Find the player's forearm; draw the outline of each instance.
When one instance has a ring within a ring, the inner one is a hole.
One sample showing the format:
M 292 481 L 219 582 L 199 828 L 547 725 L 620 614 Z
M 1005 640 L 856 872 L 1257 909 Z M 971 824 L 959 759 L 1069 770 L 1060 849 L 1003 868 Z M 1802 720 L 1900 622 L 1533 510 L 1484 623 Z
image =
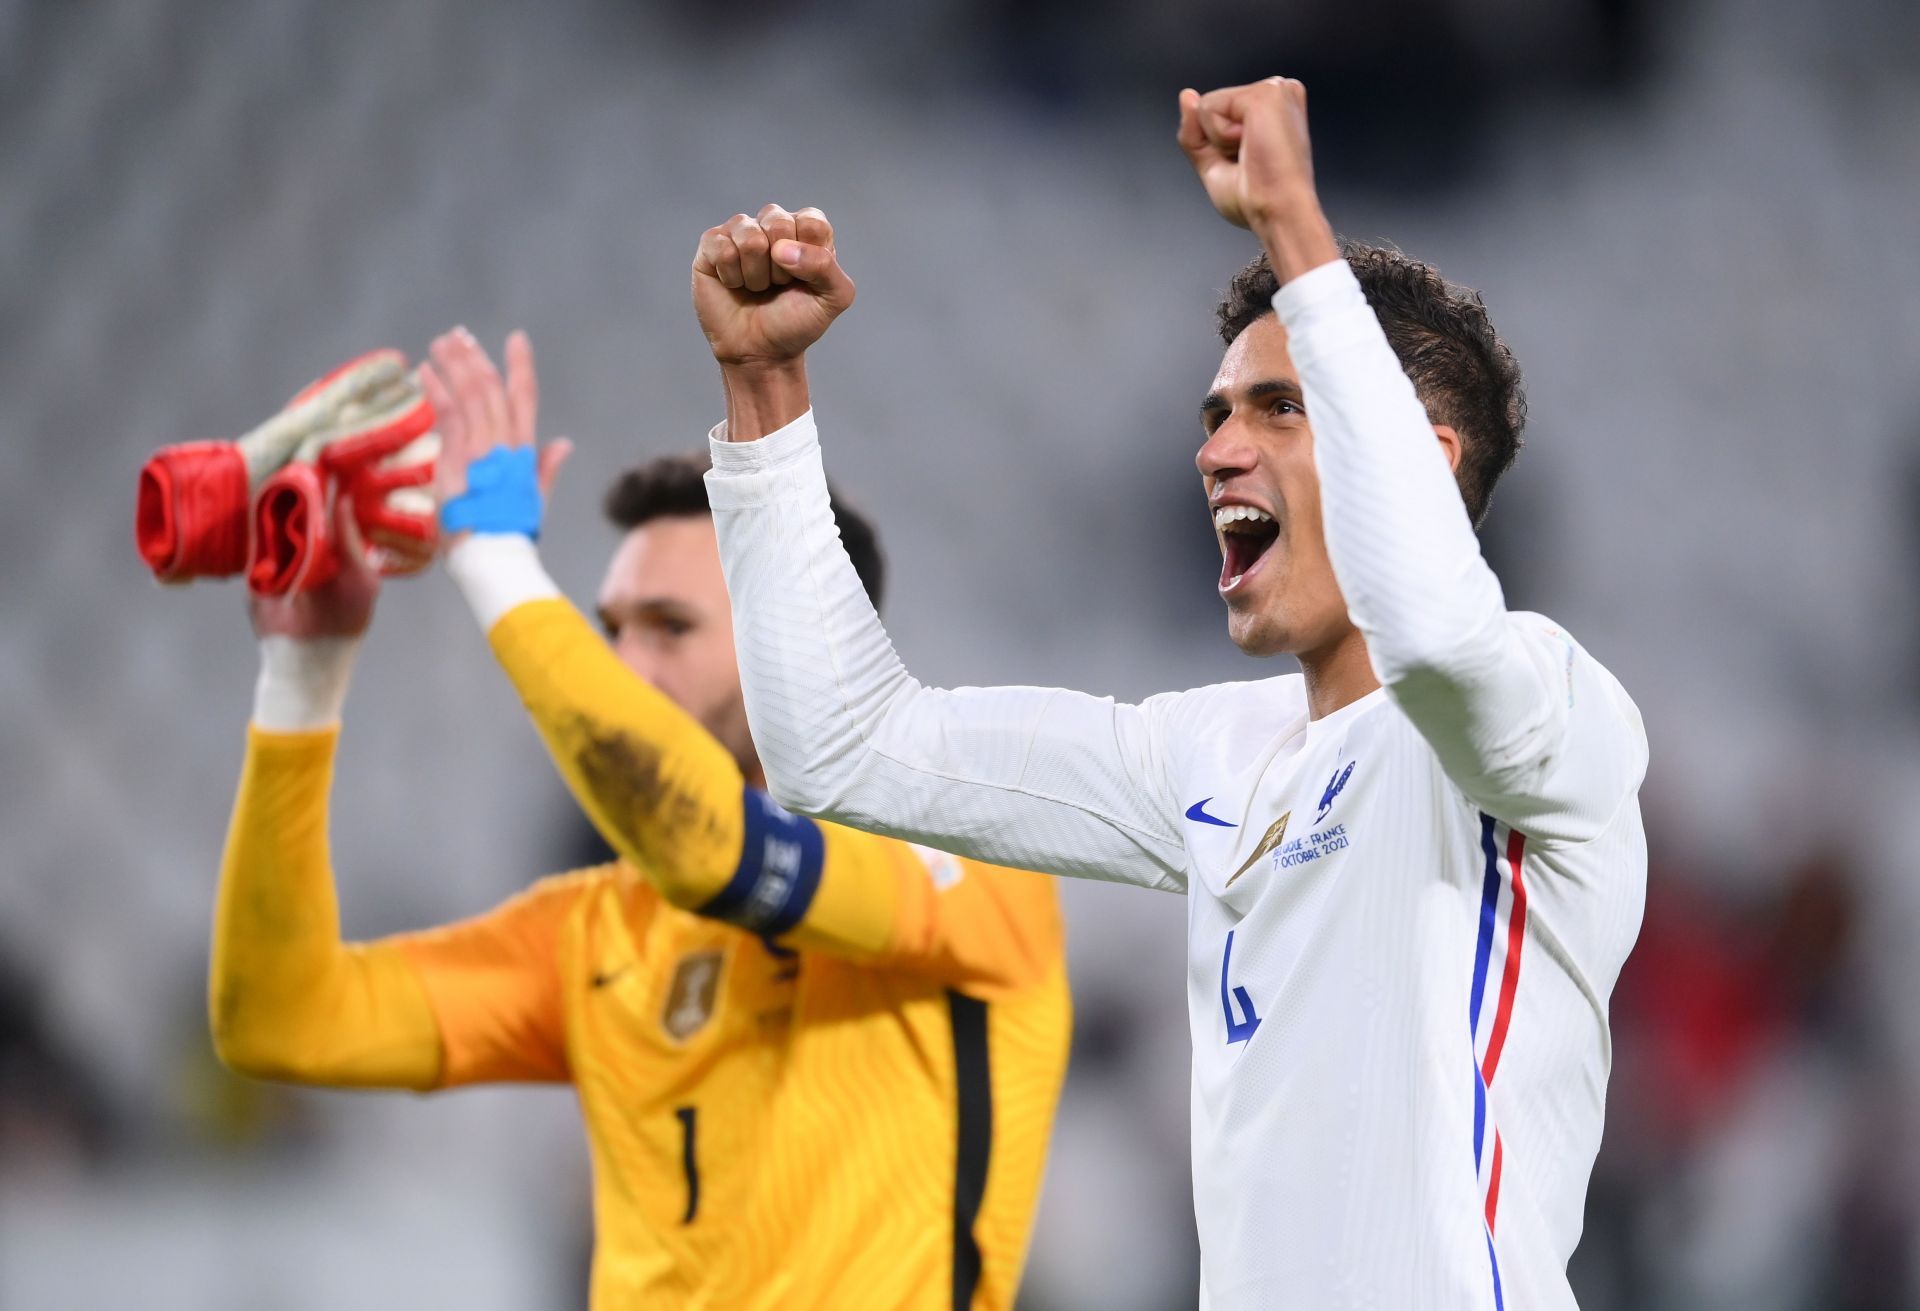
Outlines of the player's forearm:
M 1374 670 L 1445 757 L 1479 758 L 1539 720 L 1551 691 L 1510 637 L 1502 590 L 1484 558 L 1431 422 L 1346 263 L 1327 264 L 1285 284 L 1275 301 L 1302 384 L 1313 429 L 1327 551 L 1350 615 L 1365 636 Z
M 420 983 L 397 953 L 375 944 L 363 947 L 342 944 L 326 830 L 328 793 L 337 731 L 332 729 L 275 733 L 256 725 L 252 730 L 220 873 L 209 984 L 210 1023 L 217 1052 L 229 1066 L 258 1077 L 336 1085 L 425 1088 L 434 1084 L 439 1064 L 438 1033 Z
M 624 667 L 578 611 L 558 595 L 528 600 L 508 610 L 487 632 L 491 648 L 517 690 L 568 787 L 600 834 L 672 903 L 696 911 L 709 903 L 728 883 L 739 865 L 744 837 L 744 781 L 737 765 L 715 739 L 672 701 Z
M 1449 660 L 1496 622 L 1505 608 L 1497 582 L 1482 558 L 1461 498 L 1427 414 L 1348 267 L 1337 261 L 1287 283 L 1274 300 L 1301 380 L 1312 428 L 1328 551 L 1349 612 L 1366 636 L 1378 671 L 1389 682 L 1406 670 Z
M 782 803 L 812 814 L 833 812 L 868 754 L 873 729 L 888 700 L 912 696 L 920 689 L 887 643 L 834 529 L 810 413 L 770 435 L 749 442 L 730 424 L 714 428 L 708 490 L 728 583 L 745 698 L 768 788 Z M 825 676 L 844 656 L 852 660 L 851 679 L 828 686 Z M 820 534 L 822 506 L 832 550 Z
M 571 792 L 605 840 L 671 904 L 757 932 L 786 936 L 800 946 L 865 957 L 880 951 L 888 940 L 898 893 L 872 861 L 828 860 L 827 844 L 817 823 L 778 812 L 761 792 L 747 789 L 737 764 L 711 735 L 667 697 L 628 670 L 571 605 L 556 597 L 531 601 L 509 611 L 489 632 L 489 643 L 520 695 Z
M 1165 799 L 1139 780 L 1156 774 L 1141 711 L 1105 700 L 1032 687 L 941 691 L 918 684 L 897 657 L 837 534 L 810 415 L 758 442 L 728 444 L 715 433 L 708 487 L 727 575 L 748 714 L 770 789 L 787 806 L 873 832 L 929 843 L 995 864 L 1178 888 L 1185 857 Z

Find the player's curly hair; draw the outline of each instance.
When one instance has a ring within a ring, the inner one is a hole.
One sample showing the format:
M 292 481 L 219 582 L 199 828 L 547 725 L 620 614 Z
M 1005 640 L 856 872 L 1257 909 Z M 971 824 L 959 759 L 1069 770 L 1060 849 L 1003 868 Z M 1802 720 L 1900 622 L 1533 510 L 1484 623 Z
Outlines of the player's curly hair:
M 1457 478 L 1471 521 L 1477 526 L 1485 519 L 1497 481 L 1516 460 L 1528 411 L 1519 366 L 1491 323 L 1480 294 L 1446 281 L 1433 267 L 1392 248 L 1343 239 L 1341 250 L 1381 323 L 1390 344 L 1434 422 L 1450 425 L 1462 436 L 1463 450 Z M 1216 312 L 1222 342 L 1231 344 L 1248 326 L 1270 311 L 1279 283 L 1264 252 L 1236 274 Z
M 704 479 L 711 463 L 704 453 L 662 456 L 624 472 L 608 489 L 602 505 L 607 518 L 617 528 L 628 532 L 656 519 L 711 514 Z M 837 529 L 860 581 L 876 609 L 880 608 L 884 586 L 885 565 L 874 525 L 840 495 L 836 488 L 829 491 Z

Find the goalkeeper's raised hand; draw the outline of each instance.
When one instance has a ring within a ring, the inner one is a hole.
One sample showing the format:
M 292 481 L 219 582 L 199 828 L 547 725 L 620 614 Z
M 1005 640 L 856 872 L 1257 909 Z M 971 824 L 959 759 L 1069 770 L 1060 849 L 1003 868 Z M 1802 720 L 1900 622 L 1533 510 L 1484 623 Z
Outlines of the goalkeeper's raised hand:
M 369 558 L 351 496 L 343 494 L 334 498 L 332 532 L 339 561 L 338 570 L 324 585 L 275 595 L 249 592 L 249 611 L 256 637 L 289 639 L 296 642 L 338 639 L 356 640 L 367 631 L 380 588 L 380 575 Z
M 729 440 L 750 441 L 789 423 L 809 407 L 803 354 L 855 300 L 855 284 L 839 264 L 832 225 L 821 211 L 810 207 L 793 212 L 769 203 L 753 218 L 741 213 L 702 234 L 692 269 L 692 298 L 699 322 L 721 371 L 727 395 Z
M 515 535 L 537 540 L 547 498 L 560 467 L 574 447 L 564 438 L 540 445 L 537 436 L 538 383 L 531 343 L 524 331 L 510 334 L 505 345 L 506 378 L 468 330 L 457 328 L 436 338 L 430 349 L 430 364 L 421 369 L 421 383 L 438 416 L 442 441 L 436 484 L 442 528 L 449 534 Z

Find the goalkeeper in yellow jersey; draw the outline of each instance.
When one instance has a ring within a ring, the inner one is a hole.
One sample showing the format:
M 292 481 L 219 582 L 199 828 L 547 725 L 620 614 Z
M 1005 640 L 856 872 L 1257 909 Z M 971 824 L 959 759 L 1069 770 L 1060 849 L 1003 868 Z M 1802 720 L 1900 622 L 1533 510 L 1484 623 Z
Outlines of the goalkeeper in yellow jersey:
M 535 448 L 535 372 L 524 335 L 508 340 L 505 378 L 462 330 L 437 340 L 423 380 L 441 418 L 441 514 L 450 568 L 579 803 L 621 857 L 615 864 L 550 878 L 472 921 L 366 943 L 342 943 L 327 841 L 329 788 L 349 670 L 378 592 L 345 493 L 335 509 L 344 566 L 327 586 L 251 603 L 264 658 L 244 768 L 220 876 L 210 988 L 211 1024 L 222 1059 L 249 1074 L 316 1084 L 432 1090 L 490 1081 L 572 1083 L 582 1105 L 595 1164 L 594 1308 L 1004 1308 L 1013 1306 L 1068 1049 L 1070 1019 L 1059 911 L 1050 881 L 790 815 L 766 799 L 737 679 L 727 598 L 698 460 L 661 460 L 625 475 L 607 501 L 622 538 L 598 598 L 605 643 L 544 574 L 534 545 L 546 488 L 565 448 Z M 843 508 L 841 526 L 877 600 L 880 561 L 868 526 Z

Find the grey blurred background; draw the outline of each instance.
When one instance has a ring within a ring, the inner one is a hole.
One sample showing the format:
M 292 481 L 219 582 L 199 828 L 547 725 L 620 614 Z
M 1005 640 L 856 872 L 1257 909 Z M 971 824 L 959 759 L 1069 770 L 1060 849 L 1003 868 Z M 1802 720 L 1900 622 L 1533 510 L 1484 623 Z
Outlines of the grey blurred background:
M 1920 1192 L 1920 595 L 1920 8 L 1904 0 L 1254 0 L 860 3 L 38 3 L 0 1 L 0 1303 L 3 1307 L 530 1309 L 580 1304 L 590 1234 L 585 1151 L 569 1094 L 498 1090 L 425 1098 L 290 1092 L 225 1076 L 206 1042 L 203 984 L 214 873 L 256 665 L 237 585 L 161 592 L 131 549 L 134 470 L 156 444 L 239 432 L 338 359 L 465 323 L 491 345 L 520 325 L 540 349 L 546 431 L 577 438 L 546 537 L 548 564 L 575 599 L 590 599 L 614 536 L 597 519 L 599 490 L 626 462 L 696 445 L 720 407 L 713 371 L 685 300 L 698 231 L 768 200 L 827 208 L 861 301 L 816 354 L 816 391 L 834 473 L 878 518 L 893 565 L 891 631 L 913 669 L 936 683 L 1055 682 L 1126 697 L 1262 672 L 1225 641 L 1196 475 L 1194 407 L 1217 362 L 1210 307 L 1251 244 L 1212 216 L 1172 142 L 1174 92 L 1283 71 L 1308 80 L 1324 199 L 1344 232 L 1393 240 L 1482 291 L 1528 373 L 1535 420 L 1486 536 L 1512 602 L 1562 619 L 1637 695 L 1655 747 L 1645 798 L 1655 852 L 1647 929 L 1617 993 L 1611 1114 L 1574 1273 L 1588 1311 L 1919 1307 Z M 335 815 L 346 928 L 368 936 L 476 912 L 575 855 L 581 826 L 450 585 L 433 576 L 390 588 L 350 697 Z M 1190 1307 L 1197 1270 L 1187 1169 L 1182 904 L 1154 893 L 1067 888 L 1079 1029 L 1022 1306 L 1038 1311 Z

